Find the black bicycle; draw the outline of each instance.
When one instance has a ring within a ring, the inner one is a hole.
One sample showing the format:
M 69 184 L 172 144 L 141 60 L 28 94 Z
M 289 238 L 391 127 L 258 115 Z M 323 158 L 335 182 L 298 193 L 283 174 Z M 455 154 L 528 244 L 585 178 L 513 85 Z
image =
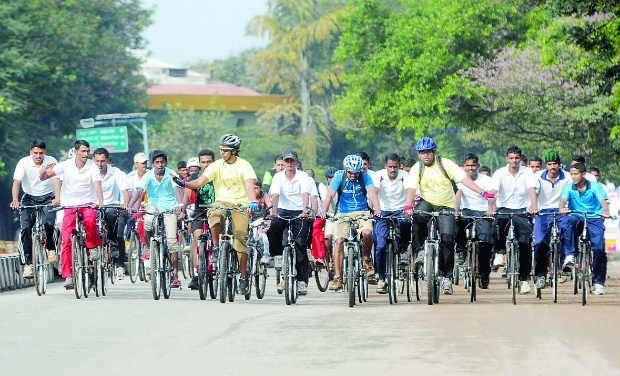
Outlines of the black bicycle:
M 33 278 L 36 292 L 40 296 L 46 293 L 50 267 L 46 251 L 48 242 L 53 241 L 53 239 L 47 239 L 45 224 L 46 209 L 52 206 L 48 204 L 43 205 L 34 205 L 20 206 L 20 212 L 24 209 L 34 209 L 35 219 L 31 232 L 32 246 Z M 22 263 L 25 264 L 25 257 L 21 240 L 21 235 L 17 238 L 20 239 L 18 249 Z
M 465 215 L 461 214 L 459 218 L 470 220 L 465 229 L 466 239 L 467 237 L 466 248 L 466 259 L 464 271 L 464 285 L 470 296 L 470 302 L 474 303 L 477 299 L 476 292 L 477 287 L 480 283 L 479 260 L 479 252 L 478 225 L 480 221 L 492 220 L 495 218 L 487 216 Z
M 385 273 L 388 290 L 388 295 L 390 304 L 396 304 L 398 301 L 398 294 L 400 290 L 399 285 L 401 283 L 400 262 L 400 255 L 397 235 L 398 217 L 382 217 L 378 220 L 386 221 L 388 226 L 388 233 L 386 239 L 386 252 L 385 256 L 386 260 L 386 269 Z
M 159 300 L 162 293 L 165 299 L 169 299 L 172 287 L 171 284 L 174 270 L 171 258 L 167 245 L 166 232 L 164 222 L 164 216 L 168 214 L 175 214 L 174 210 L 159 212 L 139 211 L 153 216 L 153 234 L 150 240 L 150 278 L 152 294 L 154 300 Z
M 259 218 L 250 223 L 250 228 L 248 238 L 248 261 L 250 264 L 250 279 L 254 278 L 255 294 L 258 299 L 262 299 L 264 297 L 266 286 L 266 281 L 268 276 L 267 265 L 260 262 L 265 250 L 264 251 L 265 245 L 260 234 L 269 228 L 269 222 L 264 218 Z
M 136 216 L 134 221 L 132 221 L 132 225 L 129 230 L 128 262 L 128 272 L 131 282 L 134 283 L 139 280 L 147 282 L 147 275 L 145 272 L 144 262 L 142 259 L 142 243 L 137 229 L 139 222 L 143 222 L 143 217 L 141 216 Z
M 561 272 L 561 266 L 559 257 L 560 251 L 560 238 L 558 224 L 558 220 L 561 214 L 557 211 L 552 211 L 550 212 L 540 212 L 536 215 L 541 217 L 548 216 L 552 216 L 552 221 L 551 232 L 549 244 L 549 253 L 547 256 L 550 268 L 549 273 L 549 281 L 552 288 L 553 303 L 557 303 L 558 299 L 559 279 L 559 275 Z M 538 299 L 542 299 L 542 289 L 536 286 L 536 295 Z
M 515 233 L 514 216 L 520 216 L 527 215 L 527 211 L 518 211 L 510 212 L 496 212 L 494 216 L 501 216 L 508 217 L 509 223 L 508 232 L 506 238 L 506 252 L 507 256 L 506 275 L 508 288 L 512 290 L 512 302 L 515 306 L 517 302 L 516 299 L 520 285 L 520 281 L 519 277 L 520 271 L 520 255 L 518 242 Z

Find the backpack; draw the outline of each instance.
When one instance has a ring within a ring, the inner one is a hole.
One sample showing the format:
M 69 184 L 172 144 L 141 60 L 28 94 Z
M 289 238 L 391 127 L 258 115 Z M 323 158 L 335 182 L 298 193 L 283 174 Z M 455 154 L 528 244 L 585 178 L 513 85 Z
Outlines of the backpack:
M 443 165 L 441 156 L 437 156 L 437 161 L 439 168 L 445 177 L 445 178 L 449 180 L 452 186 L 455 195 L 458 190 L 457 184 L 454 181 L 454 180 L 449 177 Z M 423 162 L 421 161 L 420 160 L 419 176 L 418 187 L 422 188 L 421 187 L 421 184 L 423 173 L 425 167 Z
M 346 176 L 346 172 L 343 172 L 343 176 L 341 182 L 341 183 L 337 190 L 338 196 L 336 203 L 336 209 L 337 211 L 342 194 L 343 191 L 347 181 L 349 181 L 347 177 Z M 360 174 L 360 183 L 362 195 L 366 198 L 367 198 L 367 191 L 365 183 L 363 178 L 363 174 Z

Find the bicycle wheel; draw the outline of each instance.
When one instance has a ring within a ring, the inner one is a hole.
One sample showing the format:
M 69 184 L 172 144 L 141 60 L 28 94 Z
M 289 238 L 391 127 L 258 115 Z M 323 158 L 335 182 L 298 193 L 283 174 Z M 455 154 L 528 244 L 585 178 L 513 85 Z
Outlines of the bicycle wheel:
M 516 305 L 516 298 L 518 293 L 518 289 L 519 281 L 518 283 L 517 260 L 517 256 L 516 251 L 512 243 L 507 251 L 509 260 L 509 273 L 508 277 L 510 281 L 510 284 L 512 292 L 512 301 L 513 305 Z
M 162 280 L 161 282 L 163 295 L 165 299 L 169 299 L 171 295 L 172 285 L 172 277 L 174 269 L 170 254 L 163 244 L 160 244 L 160 257 L 162 264 L 162 272 L 160 275 Z
M 179 231 L 177 236 L 178 240 L 179 252 L 177 252 L 176 265 L 177 269 L 182 275 L 184 280 L 187 280 L 189 273 L 188 275 L 187 265 L 185 257 L 186 257 L 185 249 L 187 245 L 187 241 L 185 231 Z
M 238 261 L 234 249 L 231 249 L 228 254 L 228 271 L 227 284 L 228 302 L 234 302 L 235 296 L 237 292 L 237 274 L 239 269 L 238 266 Z
M 468 276 L 468 282 L 470 291 L 470 302 L 472 303 L 476 301 L 476 294 L 478 274 L 478 254 L 477 243 L 473 241 L 471 248 L 470 256 L 468 254 L 468 263 L 469 261 L 468 268 L 469 269 Z
M 82 295 L 84 281 L 83 279 L 81 261 L 80 263 L 81 255 L 81 248 L 79 242 L 79 240 L 76 235 L 72 235 L 71 241 L 72 261 L 73 276 L 74 288 L 74 293 L 77 299 L 80 299 Z
M 158 300 L 160 299 L 162 286 L 161 281 L 160 259 L 159 250 L 160 248 L 158 242 L 155 240 L 151 240 L 150 251 L 150 281 L 153 299 Z
M 206 251 L 202 246 L 199 251 L 198 258 L 198 286 L 199 298 L 202 300 L 206 300 L 208 292 L 209 286 L 209 277 L 207 268 Z
M 553 302 L 557 304 L 558 298 L 558 278 L 559 262 L 558 243 L 554 241 L 551 245 L 552 261 L 551 269 L 552 275 L 552 290 Z
M 252 293 L 252 287 L 254 280 L 254 276 L 257 269 L 258 258 L 257 255 L 258 254 L 255 248 L 250 247 L 248 250 L 248 254 L 246 260 L 246 268 L 247 288 L 247 292 L 244 296 L 245 300 L 250 300 Z
M 397 304 L 397 294 L 396 277 L 397 279 L 395 264 L 395 256 L 393 246 L 391 240 L 387 242 L 386 253 L 387 258 L 386 263 L 386 277 L 388 288 L 388 299 L 390 304 Z
M 285 304 L 289 305 L 293 304 L 292 294 L 293 292 L 293 287 L 290 282 L 292 278 L 291 277 L 292 272 L 291 271 L 291 259 L 290 255 L 291 251 L 290 246 L 286 246 L 283 251 L 282 258 L 282 276 L 284 279 L 284 286 Z
M 353 247 L 349 247 L 347 257 L 348 262 L 347 269 L 347 288 L 349 295 L 349 302 L 348 300 L 349 307 L 353 307 L 355 305 L 356 281 L 356 271 L 358 267 L 357 263 L 360 261 L 355 256 L 355 251 Z
M 103 266 L 101 259 L 96 261 L 95 266 L 96 270 L 94 274 L 96 279 L 96 283 L 97 289 L 95 290 L 100 292 L 102 296 L 106 296 L 107 295 L 106 272 L 104 267 Z
M 259 259 L 256 266 L 257 268 L 254 276 L 255 282 L 255 294 L 258 299 L 262 299 L 265 294 L 266 282 L 268 274 L 267 273 L 267 269 L 264 264 L 262 264 Z
M 107 272 L 107 276 L 109 279 L 111 284 L 114 285 L 117 279 L 116 268 L 112 259 L 109 244 L 105 246 L 104 245 L 102 255 L 104 261 L 103 266 L 104 270 Z
M 225 303 L 227 295 L 228 275 L 228 257 L 230 245 L 227 241 L 223 241 L 225 242 L 220 243 L 220 250 L 218 258 L 219 265 L 218 266 L 218 272 L 219 298 L 221 303 Z
M 584 248 L 585 252 L 582 257 L 583 259 L 581 274 L 582 274 L 582 305 L 586 305 L 588 303 L 590 290 L 591 286 L 591 251 L 590 247 L 586 245 Z
M 324 292 L 327 291 L 330 281 L 329 264 L 325 258 L 323 261 L 323 265 L 318 265 L 315 263 L 314 271 L 316 284 L 320 292 Z
M 406 284 L 406 293 L 408 302 L 412 302 L 415 291 L 415 282 L 414 265 L 413 261 L 414 261 L 412 248 L 408 247 L 406 254 L 407 255 L 408 263 L 405 270 L 406 276 L 405 282 Z
M 460 282 L 460 270 L 461 266 L 458 261 L 458 255 L 457 257 L 458 252 L 454 252 L 454 261 L 453 265 L 454 265 L 452 273 L 453 273 L 453 285 L 458 286 Z
M 45 293 L 45 288 L 44 284 L 47 276 L 40 272 L 43 270 L 44 262 L 44 256 L 42 256 L 42 245 L 38 236 L 33 231 L 32 238 L 32 258 L 34 273 L 33 271 L 33 276 L 35 288 L 38 296 L 40 296 Z
M 434 247 L 426 241 L 424 245 L 425 259 L 425 265 L 424 263 L 425 271 L 425 277 L 427 292 L 427 304 L 432 305 L 435 301 L 435 291 L 434 252 Z
M 89 293 L 91 286 L 91 280 L 90 276 L 94 268 L 89 263 L 89 256 L 86 248 L 81 246 L 81 252 L 82 256 L 81 257 L 83 280 L 84 281 L 83 286 L 83 290 L 82 295 L 83 293 L 84 298 L 88 298 Z
M 135 231 L 131 231 L 129 243 L 128 266 L 128 271 L 131 283 L 135 283 L 138 279 L 139 275 L 139 252 L 140 244 L 138 236 Z

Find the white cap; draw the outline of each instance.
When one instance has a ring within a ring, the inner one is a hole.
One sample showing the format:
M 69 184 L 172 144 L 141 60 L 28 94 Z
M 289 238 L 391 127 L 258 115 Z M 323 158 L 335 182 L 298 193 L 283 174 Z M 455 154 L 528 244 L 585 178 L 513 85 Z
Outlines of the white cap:
M 134 163 L 144 163 L 148 161 L 148 159 L 144 152 L 140 152 L 135 154 L 133 159 L 134 161 Z
M 190 158 L 189 158 L 187 162 L 187 168 L 194 167 L 200 167 L 199 160 L 198 158 L 194 157 Z

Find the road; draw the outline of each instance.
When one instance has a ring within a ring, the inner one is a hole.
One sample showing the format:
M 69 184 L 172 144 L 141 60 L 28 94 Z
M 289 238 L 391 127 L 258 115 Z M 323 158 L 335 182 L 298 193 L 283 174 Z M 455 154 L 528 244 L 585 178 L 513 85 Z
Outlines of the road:
M 591 306 L 582 307 L 566 286 L 557 305 L 550 302 L 550 290 L 546 290 L 541 302 L 531 295 L 519 297 L 519 305 L 513 306 L 504 283 L 496 275 L 489 290 L 480 292 L 478 302 L 470 305 L 460 285 L 453 296 L 443 296 L 439 305 L 400 302 L 390 307 L 386 295 L 376 295 L 372 289 L 369 302 L 351 309 L 347 307 L 345 293 L 321 293 L 311 284 L 310 293 L 293 306 L 285 306 L 283 296 L 276 295 L 274 279 L 268 281 L 270 289 L 262 302 L 255 299 L 224 304 L 214 301 L 200 301 L 196 292 L 185 289 L 174 290 L 171 300 L 153 301 L 147 283 L 132 284 L 126 279 L 110 289 L 108 297 L 76 300 L 73 293 L 64 291 L 59 283 L 51 284 L 47 296 L 39 297 L 30 289 L 0 294 L 0 365 L 3 375 L 75 375 L 81 372 L 88 375 L 161 375 L 217 372 L 217 375 L 265 374 L 272 375 L 382 375 L 397 372 L 422 372 L 426 375 L 513 374 L 620 375 L 620 267 L 611 267 L 612 274 L 606 297 L 593 297 Z

